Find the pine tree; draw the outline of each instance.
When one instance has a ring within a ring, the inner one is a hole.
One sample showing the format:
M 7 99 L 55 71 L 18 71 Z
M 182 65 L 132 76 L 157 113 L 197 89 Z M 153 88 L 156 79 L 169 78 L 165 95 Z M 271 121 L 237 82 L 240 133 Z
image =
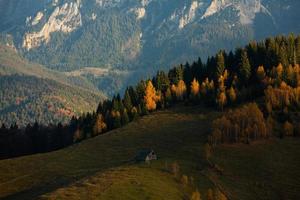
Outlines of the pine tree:
M 131 98 L 129 94 L 129 90 L 127 89 L 126 89 L 123 101 L 124 107 L 129 111 L 131 111 L 132 107 L 132 103 Z
M 239 66 L 239 77 L 242 82 L 247 83 L 247 82 L 249 79 L 251 75 L 251 68 L 250 64 L 247 54 L 248 53 L 244 50 L 243 49 L 241 56 L 241 58 Z
M 169 87 L 170 86 L 170 82 L 168 77 L 165 73 L 164 71 L 161 71 L 157 72 L 156 78 L 155 76 L 154 79 L 153 83 L 157 89 L 158 90 L 162 91 L 163 93 L 166 92 L 166 91 Z
M 166 106 L 169 106 L 172 102 L 172 93 L 170 88 L 168 88 L 165 94 L 165 98 Z
M 128 116 L 127 111 L 125 108 L 124 110 L 121 117 L 121 121 L 122 125 L 127 125 L 130 121 Z
M 103 113 L 104 109 L 103 111 L 103 102 L 100 102 L 98 105 L 96 113 L 98 114 L 99 113 Z
M 220 77 L 223 73 L 225 69 L 225 64 L 224 53 L 225 52 L 221 51 L 217 54 L 216 59 L 216 72 L 215 76 L 216 78 Z
M 132 108 L 130 114 L 131 112 L 131 120 L 133 121 L 137 119 L 139 117 L 138 110 L 136 107 L 134 107 Z

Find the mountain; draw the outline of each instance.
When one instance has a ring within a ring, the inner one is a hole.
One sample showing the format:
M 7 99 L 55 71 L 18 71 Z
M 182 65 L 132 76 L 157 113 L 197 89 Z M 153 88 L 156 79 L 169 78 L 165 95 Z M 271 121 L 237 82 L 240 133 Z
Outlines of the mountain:
M 51 93 L 60 90 L 55 88 L 64 88 L 63 91 L 74 91 L 69 96 L 76 95 L 75 91 L 85 94 L 83 100 L 89 97 L 100 92 L 100 96 L 112 96 L 118 91 L 122 91 L 130 84 L 136 82 L 141 78 L 149 78 L 158 70 L 163 70 L 179 63 L 196 60 L 200 56 L 203 60 L 220 49 L 232 49 L 255 39 L 260 39 L 266 36 L 291 32 L 300 33 L 299 17 L 297 12 L 300 2 L 296 0 L 285 0 L 280 2 L 273 0 L 174 0 L 118 0 L 46 0 L 42 1 L 28 0 L 0 0 L 0 72 L 5 82 L 11 81 L 18 86 L 23 83 L 20 76 L 10 77 L 16 73 L 25 75 L 24 81 L 29 82 L 27 75 L 35 79 L 29 81 L 38 83 L 36 87 L 44 84 L 38 81 L 45 82 L 51 81 Z M 5 106 L 15 105 L 15 97 L 19 97 L 19 94 L 11 94 L 12 90 L 3 87 L 8 85 L 2 82 L 2 90 L 14 97 L 6 101 Z M 3 119 L 13 123 L 13 110 L 2 107 L 2 115 L 6 115 Z M 24 84 L 32 93 L 34 87 Z M 30 109 L 25 106 L 22 112 L 28 113 Z M 41 87 L 36 95 L 40 98 Z M 59 96 L 65 92 L 59 92 L 55 96 Z M 24 119 L 29 119 L 27 113 Z
M 200 56 L 203 60 L 219 49 L 232 49 L 253 40 L 261 39 L 267 36 L 292 32 L 300 33 L 299 17 L 297 13 L 300 3 L 296 0 L 285 0 L 279 2 L 275 0 L 144 0 L 51 0 L 44 1 L 24 0 L 14 0 L 8 1 L 0 0 L 0 32 L 11 36 L 18 52 L 30 60 L 43 64 L 50 68 L 68 72 L 88 67 L 105 69 L 109 73 L 91 80 L 95 86 L 107 92 L 120 89 L 128 80 L 137 79 L 143 74 L 152 73 L 159 69 L 165 69 L 174 64 L 195 60 Z M 114 69 L 121 69 L 116 73 Z M 108 90 L 104 84 L 108 84 Z
M 0 121 L 8 125 L 16 123 L 21 126 L 37 121 L 44 124 L 63 122 L 62 123 L 68 122 L 73 115 L 76 116 L 88 111 L 92 111 L 96 109 L 97 104 L 106 97 L 91 85 L 82 80 L 71 78 L 58 72 L 50 70 L 38 64 L 34 64 L 19 56 L 14 48 L 4 45 L 0 45 Z

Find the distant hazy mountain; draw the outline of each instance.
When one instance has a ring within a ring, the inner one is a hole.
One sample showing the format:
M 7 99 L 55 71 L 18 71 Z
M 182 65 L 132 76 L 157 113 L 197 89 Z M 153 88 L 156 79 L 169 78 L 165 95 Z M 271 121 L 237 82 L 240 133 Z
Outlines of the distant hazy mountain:
M 67 72 L 67 77 L 86 80 L 97 88 L 109 95 L 113 94 L 143 76 L 150 77 L 149 75 L 159 69 L 165 69 L 177 64 L 195 60 L 200 57 L 204 59 L 213 54 L 219 49 L 231 49 L 244 44 L 254 39 L 258 40 L 268 36 L 293 32 L 300 33 L 300 27 L 298 11 L 300 4 L 299 0 L 160 0 L 25 0 L 0 0 L 0 32 L 3 42 L 10 38 L 10 42 L 4 44 L 12 47 L 21 55 L 34 62 L 42 64 L 51 69 Z

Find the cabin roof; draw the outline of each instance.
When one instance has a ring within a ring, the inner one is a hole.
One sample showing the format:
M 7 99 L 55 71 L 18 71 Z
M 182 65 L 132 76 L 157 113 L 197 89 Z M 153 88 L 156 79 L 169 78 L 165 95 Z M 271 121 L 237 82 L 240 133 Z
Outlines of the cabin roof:
M 139 151 L 135 158 L 137 160 L 143 160 L 152 152 L 154 151 L 151 149 L 143 149 Z

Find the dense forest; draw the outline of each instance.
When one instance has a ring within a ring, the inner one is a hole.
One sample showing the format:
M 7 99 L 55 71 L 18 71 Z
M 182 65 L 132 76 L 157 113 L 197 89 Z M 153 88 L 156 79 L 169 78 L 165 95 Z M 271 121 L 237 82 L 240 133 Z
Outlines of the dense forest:
M 73 115 L 78 116 L 87 111 L 91 107 L 97 106 L 97 103 L 102 97 L 96 93 L 83 89 L 79 87 L 75 87 L 49 79 L 43 78 L 39 78 L 35 76 L 15 75 L 1 76 L 0 83 L 0 122 L 5 122 L 6 126 L 17 122 L 20 127 L 25 127 L 29 123 L 33 124 L 36 121 L 45 125 L 61 123 L 67 123 Z
M 126 89 L 123 97 L 116 95 L 111 99 L 100 102 L 96 111 L 92 113 L 87 113 L 77 118 L 73 117 L 68 125 L 57 124 L 46 127 L 37 124 L 29 125 L 24 129 L 19 129 L 16 124 L 9 127 L 1 126 L 1 158 L 54 150 L 104 133 L 110 130 L 121 127 L 142 116 L 157 110 L 166 108 L 179 103 L 187 105 L 204 104 L 224 112 L 222 117 L 213 122 L 213 130 L 208 139 L 209 144 L 213 146 L 222 143 L 231 143 L 242 142 L 249 143 L 254 140 L 276 136 L 282 137 L 298 135 L 299 117 L 297 113 L 300 107 L 300 56 L 300 36 L 291 35 L 269 38 L 262 42 L 251 42 L 243 48 L 238 48 L 233 52 L 219 51 L 214 57 L 209 57 L 205 63 L 200 60 L 175 67 L 168 72 L 160 71 L 150 80 L 141 80 L 135 87 L 131 86 Z

